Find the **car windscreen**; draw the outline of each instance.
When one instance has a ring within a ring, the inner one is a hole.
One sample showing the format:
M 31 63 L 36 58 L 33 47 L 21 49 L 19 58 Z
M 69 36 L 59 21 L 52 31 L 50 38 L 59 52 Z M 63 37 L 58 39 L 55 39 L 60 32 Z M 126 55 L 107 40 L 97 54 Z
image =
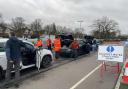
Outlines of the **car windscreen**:
M 1 42 L 0 45 L 0 52 L 4 52 L 5 50 L 5 43 Z
M 79 46 L 81 46 L 85 44 L 86 43 L 82 40 L 78 40 Z
M 24 42 L 27 49 L 32 50 L 30 51 L 34 50 L 34 46 L 28 43 L 26 43 Z
M 73 36 L 71 35 L 59 35 L 62 40 L 68 39 L 73 40 Z

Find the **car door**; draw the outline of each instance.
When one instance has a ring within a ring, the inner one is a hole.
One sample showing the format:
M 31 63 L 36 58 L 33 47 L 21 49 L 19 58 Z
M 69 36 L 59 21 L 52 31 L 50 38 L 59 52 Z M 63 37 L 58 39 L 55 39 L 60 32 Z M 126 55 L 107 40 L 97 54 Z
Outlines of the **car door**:
M 0 42 L 0 68 L 1 66 L 2 70 L 6 70 L 7 66 L 7 62 L 5 50 L 5 42 Z
M 28 43 L 24 42 L 26 47 L 24 49 L 23 47 L 22 56 L 22 61 L 23 65 L 24 65 L 27 66 L 25 65 L 35 64 L 35 58 L 36 54 L 34 46 Z
M 82 42 L 84 42 L 83 47 L 84 54 L 85 53 L 87 54 L 90 53 L 91 47 L 92 46 L 88 43 L 84 41 Z
M 84 54 L 84 48 L 85 50 L 84 46 L 84 42 L 81 40 L 78 41 L 79 45 L 78 51 L 80 55 Z

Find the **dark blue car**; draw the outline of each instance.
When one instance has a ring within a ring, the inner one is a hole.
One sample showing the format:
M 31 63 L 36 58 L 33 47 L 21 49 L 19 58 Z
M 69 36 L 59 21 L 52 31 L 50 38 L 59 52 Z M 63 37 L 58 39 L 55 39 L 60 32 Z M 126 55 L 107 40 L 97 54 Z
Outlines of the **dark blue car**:
M 79 48 L 77 50 L 78 56 L 81 55 L 90 53 L 91 46 L 83 40 L 78 40 L 79 46 Z M 72 49 L 68 48 L 70 47 L 64 46 L 61 48 L 61 53 L 59 54 L 63 57 L 73 57 L 72 53 Z

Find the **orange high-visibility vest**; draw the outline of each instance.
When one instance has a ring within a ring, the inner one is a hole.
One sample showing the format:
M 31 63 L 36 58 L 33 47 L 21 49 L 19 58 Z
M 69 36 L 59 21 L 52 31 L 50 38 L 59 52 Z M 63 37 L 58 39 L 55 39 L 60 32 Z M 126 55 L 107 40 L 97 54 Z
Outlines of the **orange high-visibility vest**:
M 75 49 L 79 48 L 79 44 L 77 42 L 73 41 L 70 46 L 70 48 Z
M 46 41 L 46 45 L 49 46 L 51 46 L 51 39 L 47 39 Z
M 54 50 L 55 52 L 59 52 L 61 48 L 61 42 L 59 38 L 55 38 L 57 39 L 54 39 Z
M 36 44 L 34 45 L 38 47 L 44 46 L 43 45 L 42 40 L 37 40 Z

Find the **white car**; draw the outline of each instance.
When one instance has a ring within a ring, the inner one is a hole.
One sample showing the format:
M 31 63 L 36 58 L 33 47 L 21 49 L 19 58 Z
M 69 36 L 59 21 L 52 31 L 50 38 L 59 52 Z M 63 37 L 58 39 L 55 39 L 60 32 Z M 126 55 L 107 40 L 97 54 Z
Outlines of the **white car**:
M 32 43 L 24 40 L 21 40 L 25 43 L 26 47 L 23 49 L 26 49 L 21 51 L 22 55 L 22 60 L 20 64 L 22 70 L 23 69 L 24 69 L 36 66 L 37 62 L 36 57 L 37 59 L 36 54 L 36 49 Z M 5 73 L 7 66 L 7 62 L 5 50 L 5 47 L 6 41 L 9 39 L 5 38 L 0 38 L 0 78 L 2 78 Z M 48 67 L 51 63 L 53 60 L 53 55 L 51 51 L 46 49 L 41 49 L 39 53 L 40 53 L 40 66 L 44 67 Z M 39 65 L 39 62 L 38 63 Z

